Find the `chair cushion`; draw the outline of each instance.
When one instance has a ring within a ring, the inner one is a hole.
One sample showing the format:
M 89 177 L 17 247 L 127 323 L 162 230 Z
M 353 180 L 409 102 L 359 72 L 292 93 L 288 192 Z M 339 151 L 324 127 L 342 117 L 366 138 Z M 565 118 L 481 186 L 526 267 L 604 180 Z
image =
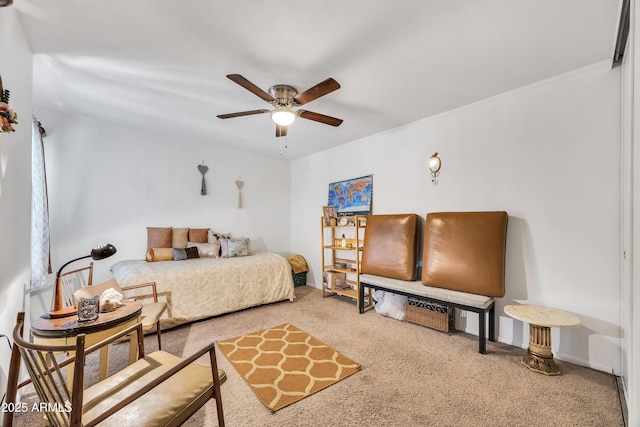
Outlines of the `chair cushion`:
M 167 308 L 167 304 L 164 302 L 152 303 L 144 303 L 142 307 L 141 316 L 141 321 L 143 329 L 147 330 L 155 327 L 158 320 Z
M 419 226 L 418 216 L 414 214 L 395 214 L 393 215 L 371 215 L 367 217 L 365 236 L 362 257 L 361 272 L 369 274 L 410 281 L 417 279 L 417 257 Z
M 406 281 L 366 274 L 360 276 L 360 282 L 364 284 L 368 284 L 390 290 L 391 292 L 397 291 L 429 299 L 434 299 L 439 301 L 479 308 L 484 310 L 490 307 L 494 302 L 496 298 L 475 294 L 428 286 L 423 285 L 420 280 L 412 281 Z
M 155 426 L 180 425 L 213 396 L 213 381 L 210 367 L 193 363 L 162 383 L 104 421 L 99 425 L 120 427 L 134 425 Z M 150 382 L 182 361 L 181 358 L 162 351 L 155 351 L 102 381 L 86 389 L 84 393 L 84 404 L 85 410 L 82 420 L 85 424 Z M 218 370 L 221 385 L 226 381 L 225 371 Z
M 503 297 L 505 292 L 504 279 L 507 226 L 508 216 L 506 212 L 451 212 L 429 213 L 426 220 L 424 239 L 422 283 L 426 285 L 493 297 Z
M 114 277 L 108 280 L 100 283 L 85 287 L 75 292 L 76 298 L 90 298 L 97 295 L 101 295 L 104 291 L 111 288 L 115 290 L 121 294 L 123 294 L 123 291 Z

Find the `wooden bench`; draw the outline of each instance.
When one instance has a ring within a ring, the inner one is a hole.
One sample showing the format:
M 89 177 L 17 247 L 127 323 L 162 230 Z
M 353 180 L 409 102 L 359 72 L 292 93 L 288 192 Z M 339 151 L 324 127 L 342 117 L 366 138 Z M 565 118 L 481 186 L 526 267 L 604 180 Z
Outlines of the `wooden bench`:
M 495 298 L 491 297 L 424 285 L 420 280 L 408 281 L 368 274 L 361 274 L 359 278 L 360 282 L 359 291 L 359 313 L 364 314 L 364 287 L 386 291 L 406 296 L 413 296 L 452 307 L 456 307 L 465 310 L 478 313 L 479 317 L 479 350 L 480 354 L 486 354 L 486 314 L 488 313 L 489 322 L 488 329 L 488 340 L 495 342 Z

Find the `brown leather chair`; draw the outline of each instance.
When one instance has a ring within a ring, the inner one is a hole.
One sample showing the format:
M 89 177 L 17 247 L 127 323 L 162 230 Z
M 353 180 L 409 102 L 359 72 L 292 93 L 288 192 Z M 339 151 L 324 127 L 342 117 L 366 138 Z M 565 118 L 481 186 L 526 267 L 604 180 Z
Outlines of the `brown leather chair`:
M 85 348 L 85 335 L 78 335 L 75 345 L 40 345 L 29 342 L 23 338 L 24 312 L 20 312 L 13 333 L 14 345 L 12 350 L 7 389 L 7 403 L 15 403 L 17 389 L 32 382 L 41 402 L 53 410 L 46 412 L 46 423 L 56 426 L 89 427 L 94 425 L 131 426 L 180 426 L 211 398 L 216 399 L 218 426 L 224 426 L 220 385 L 226 381 L 226 374 L 217 368 L 215 344 L 212 343 L 184 360 L 160 350 L 145 356 L 140 322 L 89 348 Z M 83 390 L 85 361 L 86 355 L 137 331 L 139 360 L 101 381 Z M 68 387 L 61 369 L 71 363 L 75 364 L 72 387 Z M 22 358 L 32 379 L 18 384 Z M 8 411 L 3 414 L 3 426 L 9 427 L 13 426 L 13 412 Z M 198 358 L 209 353 L 210 367 L 194 363 Z M 56 358 L 60 352 L 76 354 L 58 362 Z

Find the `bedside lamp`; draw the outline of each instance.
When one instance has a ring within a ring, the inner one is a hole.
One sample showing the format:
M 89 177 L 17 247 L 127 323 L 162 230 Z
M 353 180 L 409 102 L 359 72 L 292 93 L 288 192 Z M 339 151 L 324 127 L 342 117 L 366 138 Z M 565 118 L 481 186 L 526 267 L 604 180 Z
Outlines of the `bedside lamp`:
M 89 257 L 95 260 L 101 260 L 109 257 L 116 253 L 116 248 L 107 242 L 106 244 L 100 244 L 93 248 L 90 254 L 88 255 L 73 259 L 65 263 L 58 271 L 56 275 L 56 283 L 54 289 L 52 300 L 52 309 L 49 313 L 50 318 L 66 317 L 77 313 L 77 309 L 68 307 L 62 307 L 62 281 L 60 277 L 62 272 L 65 267 L 72 263 Z

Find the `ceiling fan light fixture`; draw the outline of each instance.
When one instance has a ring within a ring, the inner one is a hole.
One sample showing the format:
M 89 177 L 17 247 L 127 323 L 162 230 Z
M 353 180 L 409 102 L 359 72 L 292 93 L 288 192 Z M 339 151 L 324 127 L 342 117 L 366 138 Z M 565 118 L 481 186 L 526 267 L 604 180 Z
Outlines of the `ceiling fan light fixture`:
M 278 125 L 283 126 L 287 126 L 291 124 L 295 119 L 296 115 L 290 108 L 286 107 L 279 107 L 271 112 L 271 117 L 272 121 Z

